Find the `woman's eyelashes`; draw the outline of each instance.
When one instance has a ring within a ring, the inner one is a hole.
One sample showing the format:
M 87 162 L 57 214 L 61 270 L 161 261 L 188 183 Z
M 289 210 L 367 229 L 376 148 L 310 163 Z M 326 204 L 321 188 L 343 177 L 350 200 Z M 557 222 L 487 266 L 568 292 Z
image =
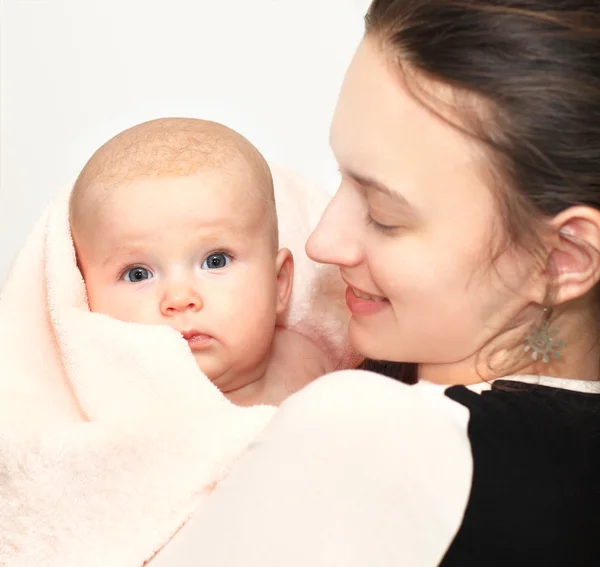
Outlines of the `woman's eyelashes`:
M 367 213 L 367 224 L 371 226 L 380 233 L 388 235 L 392 235 L 396 233 L 401 227 L 397 225 L 389 225 L 383 224 L 377 221 L 372 217 L 370 213 Z

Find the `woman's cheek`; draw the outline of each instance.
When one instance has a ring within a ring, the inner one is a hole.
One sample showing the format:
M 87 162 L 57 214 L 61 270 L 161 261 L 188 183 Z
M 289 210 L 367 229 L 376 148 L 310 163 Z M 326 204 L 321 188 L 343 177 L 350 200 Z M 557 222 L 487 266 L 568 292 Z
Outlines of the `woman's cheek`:
M 371 274 L 377 287 L 388 296 L 393 297 L 396 292 L 419 284 L 423 271 L 427 269 L 427 261 L 425 256 L 408 243 L 399 241 L 380 244 L 370 256 L 370 263 Z

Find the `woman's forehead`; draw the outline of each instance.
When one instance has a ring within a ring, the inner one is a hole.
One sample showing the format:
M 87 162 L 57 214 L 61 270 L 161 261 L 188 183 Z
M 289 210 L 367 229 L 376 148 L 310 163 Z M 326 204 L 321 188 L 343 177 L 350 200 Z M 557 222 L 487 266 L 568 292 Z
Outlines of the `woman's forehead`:
M 450 189 L 454 183 L 469 184 L 470 178 L 480 186 L 482 179 L 481 173 L 482 155 L 480 144 L 435 113 L 448 114 L 449 91 L 441 92 L 442 99 L 432 110 L 427 105 L 436 101 L 431 95 L 423 100 L 403 81 L 401 69 L 393 67 L 375 42 L 367 38 L 361 43 L 347 72 L 331 127 L 331 145 L 341 168 L 355 172 L 363 177 L 375 177 L 390 185 L 407 191 L 406 197 L 412 201 L 415 192 L 441 184 Z

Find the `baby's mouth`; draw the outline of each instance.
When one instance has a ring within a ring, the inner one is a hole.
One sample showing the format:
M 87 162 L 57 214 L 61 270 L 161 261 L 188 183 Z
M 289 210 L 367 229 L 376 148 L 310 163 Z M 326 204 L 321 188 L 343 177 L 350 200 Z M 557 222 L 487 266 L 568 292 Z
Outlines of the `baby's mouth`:
M 210 346 L 213 341 L 213 337 L 195 330 L 190 330 L 182 333 L 183 338 L 187 341 L 192 351 L 200 351 L 204 350 Z

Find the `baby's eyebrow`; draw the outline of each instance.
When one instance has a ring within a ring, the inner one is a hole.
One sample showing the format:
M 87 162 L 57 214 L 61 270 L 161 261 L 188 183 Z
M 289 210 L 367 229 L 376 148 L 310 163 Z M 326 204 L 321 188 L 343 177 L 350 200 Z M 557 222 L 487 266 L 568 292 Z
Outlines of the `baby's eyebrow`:
M 102 261 L 102 266 L 104 267 L 110 264 L 119 262 L 125 258 L 129 257 L 133 257 L 142 253 L 144 249 L 138 246 L 133 246 L 126 244 L 122 244 L 114 247 L 109 252 Z
M 231 227 L 220 226 L 216 227 L 206 223 L 200 223 L 194 227 L 190 227 L 189 234 L 189 239 L 200 247 L 230 247 L 243 241 L 247 240 L 247 230 L 237 231 Z M 126 261 L 142 261 L 144 256 L 153 250 L 154 245 L 153 238 L 159 239 L 161 235 L 157 234 L 152 237 L 145 238 L 137 235 L 129 238 L 119 236 L 119 242 L 111 247 L 101 261 L 102 268 L 111 264 L 122 263 Z

